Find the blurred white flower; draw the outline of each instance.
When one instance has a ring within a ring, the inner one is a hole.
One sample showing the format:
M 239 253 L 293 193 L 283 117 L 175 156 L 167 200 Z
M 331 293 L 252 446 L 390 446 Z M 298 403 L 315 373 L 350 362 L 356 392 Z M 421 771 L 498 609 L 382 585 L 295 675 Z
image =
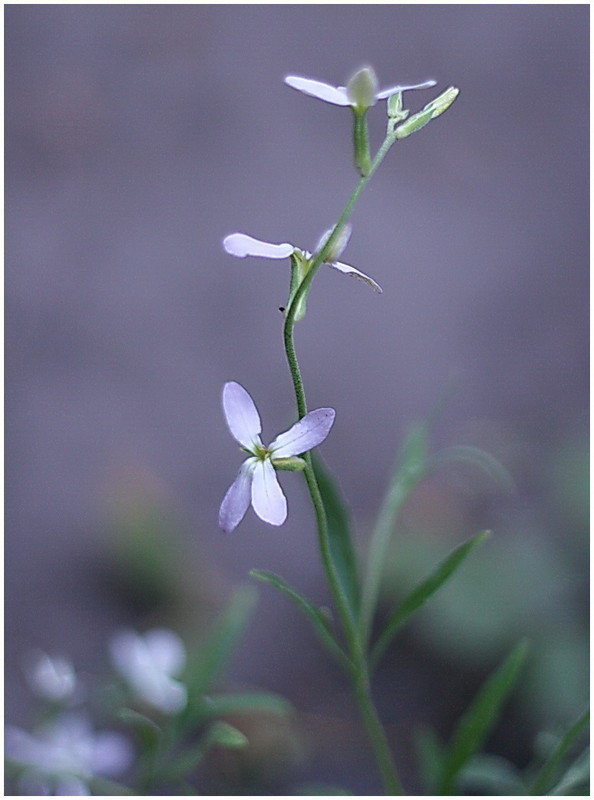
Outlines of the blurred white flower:
M 333 86 L 324 82 L 298 76 L 287 76 L 284 80 L 287 85 L 305 94 L 339 106 L 349 106 L 361 110 L 374 105 L 379 100 L 386 99 L 396 93 L 411 90 L 429 88 L 435 85 L 437 81 L 429 80 L 415 85 L 399 85 L 378 92 L 377 78 L 372 67 L 363 67 L 355 73 L 345 86 Z
M 172 631 L 164 629 L 154 629 L 141 636 L 133 631 L 123 631 L 115 635 L 110 642 L 110 651 L 113 664 L 124 678 L 138 698 L 157 709 L 167 714 L 177 713 L 185 707 L 187 700 L 187 691 L 184 685 L 173 677 L 180 673 L 184 666 L 186 657 L 184 645 L 179 637 Z
M 231 255 L 241 258 L 252 256 L 273 259 L 286 259 L 294 254 L 299 256 L 302 261 L 307 262 L 312 259 L 312 254 L 289 243 L 275 244 L 259 240 L 243 233 L 234 233 L 227 236 L 223 241 L 224 249 Z M 353 275 L 366 283 L 376 291 L 381 293 L 382 289 L 372 278 L 348 264 L 341 263 L 336 260 L 345 248 L 349 240 L 352 228 L 347 224 L 343 228 L 334 245 L 331 252 L 323 263 L 344 274 Z M 327 241 L 332 232 L 332 228 L 322 236 L 316 248 L 316 252 L 320 251 Z
M 26 676 L 31 687 L 38 696 L 53 702 L 62 702 L 72 697 L 75 691 L 77 682 L 74 668 L 68 659 L 58 656 L 52 657 L 42 652 L 38 652 L 31 655 L 26 668 Z
M 233 437 L 250 456 L 243 462 L 236 479 L 227 492 L 221 504 L 219 515 L 219 525 L 226 534 L 234 530 L 243 518 L 251 502 L 255 512 L 263 521 L 275 526 L 283 525 L 287 515 L 286 500 L 275 473 L 274 459 L 288 459 L 306 452 L 321 443 L 327 436 L 334 421 L 335 413 L 332 408 L 322 408 L 311 411 L 284 433 L 280 434 L 267 448 L 263 446 L 260 436 L 262 428 L 257 409 L 249 393 L 237 382 L 227 382 L 223 389 L 223 407 L 228 427 Z
M 132 760 L 132 750 L 129 742 L 124 736 L 111 732 L 94 732 L 86 716 L 70 714 L 42 727 L 31 733 L 14 726 L 7 726 L 5 730 L 5 752 L 7 757 L 26 769 L 20 781 L 21 787 L 29 793 L 40 794 L 52 794 L 66 796 L 90 794 L 88 783 L 96 776 L 115 777 L 129 767 Z

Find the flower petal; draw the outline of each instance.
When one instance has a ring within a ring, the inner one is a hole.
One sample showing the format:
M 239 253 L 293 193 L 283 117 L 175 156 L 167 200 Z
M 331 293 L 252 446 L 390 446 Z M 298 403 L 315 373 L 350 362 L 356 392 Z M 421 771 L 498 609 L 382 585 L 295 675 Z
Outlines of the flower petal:
M 298 76 L 287 76 L 284 80 L 287 85 L 303 93 L 317 98 L 329 103 L 335 104 L 341 106 L 348 106 L 350 104 L 345 87 L 335 87 L 323 82 Z
M 294 246 L 288 243 L 276 244 L 262 241 L 242 233 L 234 233 L 227 236 L 223 241 L 224 249 L 233 256 L 243 258 L 247 256 L 252 256 L 273 259 L 283 259 L 289 257 L 295 249 Z
M 222 396 L 223 408 L 229 430 L 237 442 L 251 452 L 255 444 L 261 444 L 259 437 L 261 430 L 261 421 L 256 407 L 249 393 L 239 384 L 235 382 L 229 382 L 224 385 Z
M 437 81 L 433 80 L 428 80 L 422 83 L 414 85 L 405 85 L 392 87 L 377 93 L 376 96 L 377 99 L 385 99 L 398 92 L 419 89 L 429 88 L 436 85 Z
M 287 505 L 286 500 L 276 476 L 275 471 L 269 459 L 264 459 L 256 464 L 253 474 L 251 491 L 253 508 L 256 513 L 263 521 L 276 526 L 282 525 L 286 519 L 287 513 Z
M 288 258 L 296 247 L 286 241 L 282 244 L 274 244 L 271 242 L 264 242 L 260 239 L 256 239 L 252 236 L 248 236 L 247 233 L 231 233 L 223 239 L 223 246 L 229 254 L 238 258 L 244 258 L 247 256 L 257 256 L 260 258 Z
M 341 229 L 337 238 L 329 253 L 327 254 L 325 263 L 331 264 L 333 262 L 340 256 L 348 244 L 352 230 L 352 226 L 347 222 Z M 319 253 L 330 237 L 334 229 L 335 228 L 331 228 L 322 235 L 316 247 L 316 253 Z
M 183 668 L 185 664 L 186 656 L 184 644 L 178 636 L 172 631 L 168 629 L 154 629 L 147 632 L 144 636 L 144 640 L 147 648 L 157 668 L 167 674 L 172 676 L 178 674 Z
M 335 418 L 335 411 L 331 408 L 320 408 L 312 411 L 307 414 L 287 431 L 279 435 L 269 447 L 273 454 L 273 458 L 282 458 L 300 455 L 318 445 L 327 437 Z
M 219 514 L 219 525 L 224 533 L 230 533 L 237 527 L 243 518 L 250 504 L 251 498 L 251 489 L 253 470 L 257 463 L 256 458 L 249 458 L 243 463 L 235 480 L 226 493 L 221 504 Z
M 333 263 L 327 265 L 345 274 L 354 276 L 366 283 L 379 293 L 382 293 L 383 291 L 379 284 L 370 277 L 364 273 L 349 265 L 339 262 L 333 262 Z

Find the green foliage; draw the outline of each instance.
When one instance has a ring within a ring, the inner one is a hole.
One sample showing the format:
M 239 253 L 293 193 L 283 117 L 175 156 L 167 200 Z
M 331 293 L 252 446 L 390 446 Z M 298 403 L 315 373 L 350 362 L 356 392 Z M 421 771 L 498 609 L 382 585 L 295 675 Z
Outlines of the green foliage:
M 457 547 L 436 567 L 434 571 L 412 590 L 390 614 L 370 654 L 371 664 L 376 665 L 388 645 L 405 621 L 433 595 L 455 572 L 474 548 L 481 543 L 490 535 L 490 531 L 483 531 Z
M 256 594 L 251 587 L 243 586 L 235 592 L 228 607 L 219 620 L 193 660 L 188 685 L 188 703 L 181 715 L 183 725 L 190 725 L 194 720 L 194 716 L 200 712 L 199 698 L 207 691 L 219 676 L 229 657 L 237 639 L 248 622 L 256 601 Z
M 349 511 L 337 485 L 332 476 L 319 455 L 314 451 L 312 455 L 312 465 L 321 495 L 326 513 L 331 554 L 332 559 L 337 572 L 344 592 L 349 602 L 353 617 L 357 617 L 360 601 L 360 584 L 355 553 L 353 546 Z
M 566 732 L 559 742 L 557 746 L 546 760 L 538 775 L 530 787 L 529 795 L 538 795 L 542 794 L 551 787 L 552 782 L 559 770 L 559 767 L 564 757 L 585 729 L 589 722 L 590 717 L 589 712 L 585 712 Z
M 321 642 L 329 652 L 346 670 L 350 670 L 350 662 L 342 649 L 333 636 L 327 616 L 299 592 L 288 584 L 284 579 L 268 571 L 256 570 L 251 570 L 249 574 L 256 579 L 269 584 L 289 598 L 306 616 L 310 621 Z
M 481 749 L 497 720 L 504 704 L 519 676 L 527 656 L 527 644 L 520 641 L 503 662 L 487 679 L 460 720 L 455 730 L 442 762 L 437 788 L 437 793 L 441 795 L 450 795 L 454 793 L 458 775 L 469 759 Z

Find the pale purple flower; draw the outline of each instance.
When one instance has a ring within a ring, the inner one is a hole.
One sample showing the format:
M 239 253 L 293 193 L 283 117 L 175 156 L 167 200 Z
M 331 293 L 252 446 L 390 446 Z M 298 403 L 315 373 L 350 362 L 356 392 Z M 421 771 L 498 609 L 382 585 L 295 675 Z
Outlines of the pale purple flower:
M 187 700 L 187 691 L 184 685 L 174 678 L 184 668 L 186 657 L 185 648 L 181 640 L 173 631 L 165 629 L 153 629 L 142 636 L 131 630 L 122 631 L 114 636 L 110 643 L 110 651 L 113 664 L 123 677 L 140 700 L 167 714 L 177 713 L 185 707 Z
M 374 105 L 379 100 L 385 99 L 399 92 L 433 87 L 436 83 L 433 79 L 422 83 L 411 85 L 398 85 L 378 92 L 378 85 L 374 70 L 370 67 L 363 67 L 348 81 L 347 86 L 334 86 L 321 81 L 297 76 L 287 76 L 284 80 L 287 85 L 305 94 L 339 106 L 349 106 L 360 109 L 364 109 Z
M 20 782 L 25 787 L 35 788 L 37 794 L 74 795 L 90 795 L 88 783 L 96 776 L 114 777 L 128 768 L 133 757 L 130 743 L 122 735 L 111 732 L 95 732 L 86 716 L 75 714 L 69 714 L 30 733 L 16 726 L 7 726 L 5 732 L 5 755 L 24 769 Z
M 243 258 L 247 256 L 252 256 L 273 259 L 286 259 L 294 254 L 299 256 L 302 261 L 307 262 L 311 260 L 313 256 L 309 251 L 303 250 L 289 243 L 275 244 L 259 240 L 243 233 L 234 233 L 227 236 L 223 241 L 223 246 L 228 253 L 236 257 Z M 349 240 L 352 228 L 348 224 L 343 226 L 342 231 L 330 252 L 323 263 L 344 274 L 355 276 L 369 285 L 377 292 L 381 293 L 382 289 L 371 277 L 351 266 L 337 261 Z M 323 234 L 316 248 L 316 252 L 320 251 L 327 241 L 332 231 L 331 229 Z M 306 268 L 302 271 L 306 273 Z
M 76 674 L 72 665 L 68 659 L 58 656 L 52 657 L 40 651 L 32 654 L 28 660 L 26 674 L 30 686 L 37 695 L 49 701 L 58 703 L 71 699 L 75 692 L 77 681 Z
M 290 459 L 311 450 L 325 440 L 333 424 L 335 413 L 332 408 L 319 408 L 308 413 L 287 431 L 277 436 L 267 448 L 263 445 L 260 436 L 262 428 L 258 411 L 249 393 L 237 382 L 229 382 L 224 385 L 222 397 L 224 413 L 231 434 L 249 456 L 241 466 L 237 477 L 227 492 L 221 504 L 219 515 L 219 525 L 226 534 L 233 531 L 242 520 L 250 504 L 260 519 L 274 526 L 283 525 L 287 515 L 287 502 L 276 476 L 274 465 L 275 459 Z

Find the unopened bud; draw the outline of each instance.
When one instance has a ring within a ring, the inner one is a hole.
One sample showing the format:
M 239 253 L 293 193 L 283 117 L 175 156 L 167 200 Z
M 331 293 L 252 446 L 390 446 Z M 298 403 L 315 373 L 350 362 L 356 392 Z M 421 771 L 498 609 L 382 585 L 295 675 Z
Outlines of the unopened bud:
M 282 458 L 274 458 L 274 455 L 271 460 L 275 469 L 287 471 L 300 471 L 305 470 L 306 464 L 305 460 L 297 456 Z
M 387 104 L 387 109 L 388 117 L 396 123 L 402 121 L 407 118 L 410 111 L 403 109 L 402 96 L 402 92 L 397 92 L 396 94 L 389 96 Z
M 357 109 L 362 110 L 366 109 L 374 105 L 377 101 L 378 83 L 376 75 L 372 67 L 363 67 L 348 81 L 346 89 L 348 99 L 351 105 Z
M 395 130 L 395 134 L 396 138 L 401 139 L 406 137 L 420 129 L 447 110 L 459 94 L 459 90 L 455 87 L 449 87 L 448 89 L 428 104 L 419 112 L 415 114 L 407 120 Z

